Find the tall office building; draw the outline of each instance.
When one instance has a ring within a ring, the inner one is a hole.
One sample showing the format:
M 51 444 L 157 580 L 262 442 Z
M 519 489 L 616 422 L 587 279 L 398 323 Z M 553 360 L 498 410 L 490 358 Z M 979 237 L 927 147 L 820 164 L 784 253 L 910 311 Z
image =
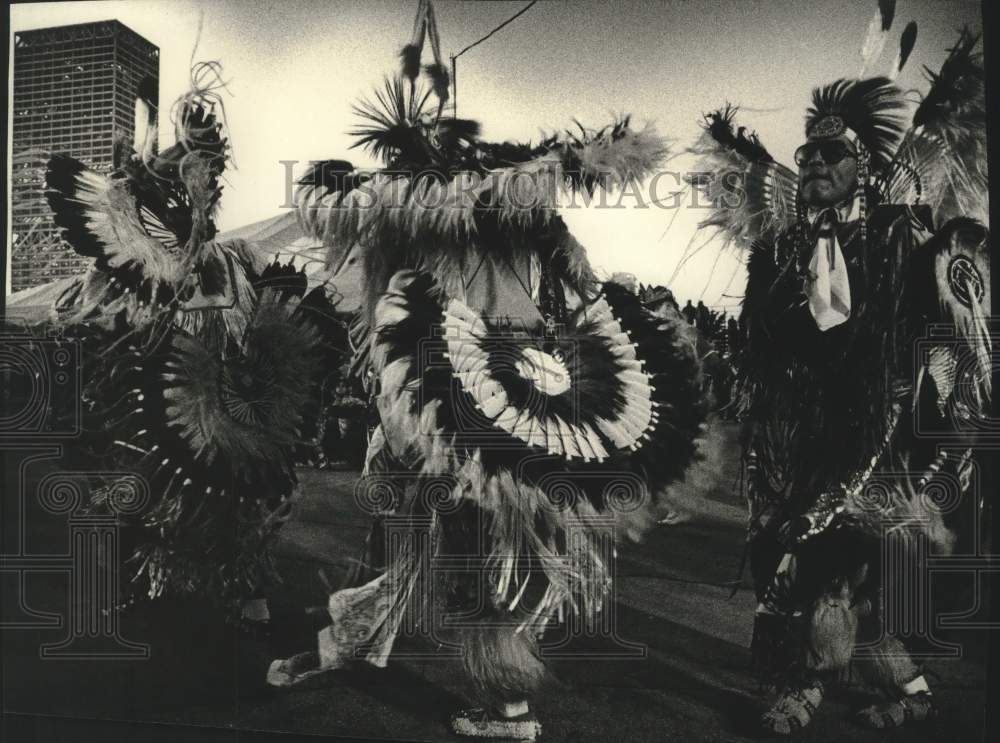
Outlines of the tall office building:
M 115 138 L 134 136 L 135 95 L 143 79 L 150 78 L 144 85 L 158 91 L 159 71 L 159 48 L 116 20 L 105 21 L 17 32 L 14 41 L 13 108 L 12 206 L 11 289 L 15 291 L 81 272 L 89 261 L 78 256 L 61 240 L 44 198 L 44 152 L 58 152 L 73 156 L 96 170 L 106 172 L 112 168 Z

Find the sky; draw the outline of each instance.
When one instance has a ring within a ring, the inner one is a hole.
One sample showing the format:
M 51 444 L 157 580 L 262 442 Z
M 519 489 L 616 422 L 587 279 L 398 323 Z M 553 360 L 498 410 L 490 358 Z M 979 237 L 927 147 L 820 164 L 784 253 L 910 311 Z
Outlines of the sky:
M 789 165 L 802 136 L 802 120 L 813 86 L 859 73 L 861 40 L 878 3 L 873 0 L 831 0 L 804 4 L 789 0 L 543 1 L 456 61 L 458 115 L 479 120 L 485 140 L 538 140 L 542 134 L 572 126 L 574 118 L 595 129 L 628 112 L 639 126 L 649 121 L 674 144 L 669 169 L 683 172 L 693 161 L 683 150 L 697 138 L 702 114 L 729 102 L 742 106 L 738 122 L 755 130 L 775 157 Z M 360 2 L 287 0 L 110 0 L 81 2 L 14 4 L 10 10 L 10 31 L 116 18 L 160 47 L 161 148 L 171 143 L 167 104 L 187 90 L 190 60 L 220 60 L 229 87 L 224 99 L 236 167 L 228 173 L 218 224 L 225 231 L 280 213 L 285 199 L 285 167 L 280 161 L 306 161 L 329 158 L 347 159 L 359 167 L 377 165 L 364 153 L 351 147 L 352 104 L 398 70 L 398 51 L 409 39 L 417 0 Z M 634 199 L 608 199 L 626 208 L 565 210 L 563 217 L 600 272 L 629 272 L 645 283 L 670 283 L 675 295 L 733 308 L 742 293 L 743 268 L 738 257 L 708 245 L 675 276 L 678 263 L 704 215 L 688 201 L 678 210 L 665 210 Z M 897 82 L 905 89 L 926 90 L 922 65 L 938 69 L 962 24 L 981 29 L 979 1 L 898 0 L 893 31 L 874 73 L 885 73 L 893 60 L 902 28 L 913 19 L 919 28 L 915 51 Z M 444 58 L 478 40 L 528 3 L 434 0 Z

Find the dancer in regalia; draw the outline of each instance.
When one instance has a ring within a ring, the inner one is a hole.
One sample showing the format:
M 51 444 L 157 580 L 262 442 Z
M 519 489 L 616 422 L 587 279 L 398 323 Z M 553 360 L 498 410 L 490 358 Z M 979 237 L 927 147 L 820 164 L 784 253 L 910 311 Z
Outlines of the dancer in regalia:
M 572 612 L 591 619 L 601 610 L 611 580 L 612 533 L 639 530 L 647 494 L 680 477 L 693 457 L 703 415 L 698 364 L 688 326 L 676 317 L 655 317 L 626 287 L 597 281 L 583 249 L 556 213 L 558 195 L 569 189 L 610 188 L 649 174 L 665 154 L 665 143 L 650 129 L 634 130 L 625 117 L 604 129 L 552 136 L 536 146 L 480 141 L 477 123 L 441 115 L 448 92 L 447 74 L 438 56 L 429 71 L 439 103 L 435 114 L 418 84 L 421 30 L 403 53 L 403 75 L 386 81 L 375 102 L 362 104 L 359 142 L 386 161 L 384 171 L 360 172 L 341 160 L 318 165 L 306 180 L 299 206 L 309 228 L 329 241 L 334 265 L 356 251 L 364 265 L 365 301 L 355 333 L 363 366 L 370 368 L 380 417 L 359 491 L 393 515 L 388 521 L 397 531 L 385 555 L 386 571 L 366 584 L 334 593 L 328 602 L 332 625 L 319 634 L 319 651 L 272 664 L 268 681 L 284 686 L 356 658 L 384 666 L 406 616 L 420 616 L 431 627 L 456 645 L 483 706 L 455 714 L 452 729 L 464 735 L 533 739 L 540 728 L 527 703 L 544 675 L 537 641 L 551 621 Z
M 263 594 L 277 579 L 269 549 L 279 528 L 289 514 L 296 483 L 292 457 L 303 418 L 318 410 L 324 371 L 336 367 L 347 348 L 346 328 L 334 317 L 322 288 L 310 288 L 303 272 L 270 261 L 243 241 L 216 241 L 215 219 L 229 153 L 218 63 L 200 63 L 192 69 L 191 89 L 173 107 L 176 143 L 161 153 L 156 151 L 156 90 L 146 83 L 138 88 L 135 142 L 116 142 L 116 168 L 108 177 L 63 154 L 50 157 L 46 174 L 46 197 L 67 241 L 79 253 L 95 260 L 89 271 L 67 288 L 54 307 L 55 325 L 64 335 L 81 340 L 84 355 L 83 394 L 88 431 L 81 444 L 102 460 L 107 471 L 124 473 L 94 494 L 94 508 L 105 508 L 108 495 L 142 483 L 124 521 L 123 538 L 129 548 L 131 598 L 193 595 L 236 616 L 267 620 Z
M 718 210 L 703 225 L 748 250 L 748 276 L 740 324 L 745 327 L 736 394 L 743 435 L 750 512 L 748 550 L 758 601 L 753 638 L 753 658 L 781 692 L 760 723 L 771 734 L 789 734 L 809 723 L 830 682 L 853 663 L 865 678 L 888 696 L 857 713 L 865 726 L 883 728 L 931 718 L 937 710 L 912 638 L 893 634 L 901 624 L 884 595 L 900 585 L 898 571 L 915 571 L 923 544 L 944 554 L 954 546 L 960 500 L 977 497 L 969 491 L 976 428 L 990 402 L 990 291 L 984 146 L 983 71 L 974 36 L 963 32 L 905 130 L 903 93 L 888 78 L 844 79 L 817 88 L 806 116 L 805 141 L 795 153 L 798 175 L 773 160 L 756 136 L 734 131 L 732 107 L 707 116 L 705 136 L 694 149 L 704 157 L 699 169 L 740 178 L 714 180 L 722 204 L 738 182 L 743 197 Z M 915 25 L 905 31 L 895 75 L 913 44 Z M 950 334 L 929 334 L 932 323 L 951 326 Z

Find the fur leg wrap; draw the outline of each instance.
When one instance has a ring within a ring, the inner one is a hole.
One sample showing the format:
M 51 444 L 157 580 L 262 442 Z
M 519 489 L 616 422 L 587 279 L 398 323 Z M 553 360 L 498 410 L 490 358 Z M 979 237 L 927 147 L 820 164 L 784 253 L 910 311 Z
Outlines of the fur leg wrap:
M 920 671 L 899 639 L 889 636 L 881 638 L 877 645 L 860 647 L 856 655 L 858 668 L 863 678 L 873 685 L 897 692 L 906 684 L 918 676 Z
M 818 671 L 844 671 L 853 659 L 865 680 L 873 685 L 892 690 L 898 690 L 918 675 L 919 670 L 900 640 L 890 636 L 879 637 L 875 643 L 859 645 L 859 623 L 864 623 L 868 630 L 861 633 L 871 638 L 873 629 L 878 630 L 877 619 L 870 617 L 859 618 L 858 606 L 852 607 L 847 598 L 827 595 L 815 602 L 806 640 L 806 667 Z
M 806 635 L 805 662 L 807 668 L 817 671 L 844 671 L 851 661 L 856 642 L 858 627 L 858 616 L 855 610 L 851 607 L 849 598 L 844 596 L 833 596 L 828 594 L 821 597 L 815 602 Z
M 464 665 L 480 696 L 484 702 L 494 705 L 525 700 L 537 690 L 545 675 L 545 667 L 539 655 L 535 639 L 532 633 L 526 629 L 518 634 L 516 624 L 495 621 L 491 624 L 483 623 L 463 630 L 462 637 Z

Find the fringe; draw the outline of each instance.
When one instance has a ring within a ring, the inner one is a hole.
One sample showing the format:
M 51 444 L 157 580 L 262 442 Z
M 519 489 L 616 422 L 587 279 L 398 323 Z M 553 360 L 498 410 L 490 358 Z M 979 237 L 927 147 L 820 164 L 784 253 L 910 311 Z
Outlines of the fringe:
M 568 159 L 556 151 L 547 151 L 526 162 L 483 172 L 465 171 L 450 175 L 429 169 L 421 173 L 373 172 L 367 182 L 348 192 L 325 193 L 315 187 L 299 190 L 295 199 L 306 228 L 315 236 L 335 244 L 350 245 L 362 237 L 368 245 L 400 240 L 425 243 L 425 250 L 442 241 L 448 248 L 462 248 L 478 233 L 482 215 L 488 215 L 498 225 L 522 229 L 551 221 L 563 197 L 570 191 L 598 187 L 610 189 L 649 177 L 666 152 L 664 142 L 651 128 L 624 131 L 617 139 L 586 142 L 579 149 L 567 148 L 574 156 Z
M 887 452 L 877 463 L 876 475 L 895 455 L 913 444 L 904 425 L 898 425 L 887 446 L 900 392 L 897 380 L 910 377 L 912 331 L 908 323 L 922 320 L 905 316 L 903 297 L 905 259 L 916 247 L 908 210 L 898 207 L 877 207 L 870 218 L 868 262 L 851 273 L 855 306 L 851 320 L 844 327 L 820 334 L 805 307 L 796 302 L 800 294 L 795 264 L 801 251 L 799 227 L 782 236 L 774 247 L 758 243 L 748 262 L 749 277 L 741 320 L 748 328 L 748 339 L 740 355 L 736 397 L 739 413 L 748 426 L 747 444 L 754 450 L 763 478 L 774 486 L 760 489 L 788 502 L 788 516 L 804 513 L 820 493 L 846 488 L 853 478 L 872 467 L 872 456 Z M 879 516 L 869 507 L 867 516 Z
M 338 265 L 346 252 L 359 244 L 363 247 L 366 290 L 365 310 L 370 320 L 376 302 L 392 274 L 403 268 L 421 268 L 432 273 L 446 290 L 453 289 L 478 250 L 502 250 L 542 252 L 547 243 L 553 243 L 572 257 L 566 279 L 582 297 L 592 288 L 594 278 L 581 246 L 571 238 L 556 211 L 563 197 L 572 191 L 614 188 L 649 177 L 667 154 L 667 143 L 650 127 L 634 131 L 626 118 L 599 131 L 581 130 L 580 136 L 553 137 L 536 148 L 479 144 L 469 145 L 483 156 L 458 163 L 449 162 L 447 152 L 437 153 L 444 161 L 431 160 L 409 171 L 342 172 L 330 183 L 318 183 L 310 176 L 294 197 L 304 231 L 322 240 L 330 252 L 328 264 Z M 475 130 L 465 123 L 457 143 L 475 139 Z M 443 134 L 451 138 L 447 120 Z
M 380 385 L 378 404 L 386 437 L 395 455 L 418 471 L 411 512 L 434 516 L 432 542 L 446 541 L 449 554 L 481 556 L 490 602 L 501 617 L 519 617 L 516 628 L 495 630 L 480 625 L 470 631 L 467 661 L 487 693 L 522 695 L 533 686 L 540 665 L 533 662 L 523 639 L 542 632 L 555 613 L 564 608 L 590 619 L 602 608 L 610 586 L 614 535 L 613 519 L 599 513 L 612 507 L 613 497 L 603 492 L 608 475 L 620 474 L 624 468 L 661 482 L 679 478 L 694 455 L 694 442 L 704 417 L 697 356 L 681 317 L 660 318 L 651 314 L 624 288 L 606 283 L 604 313 L 613 313 L 623 335 L 635 345 L 631 374 L 653 385 L 650 393 L 661 409 L 648 439 L 602 463 L 578 466 L 518 440 L 469 402 L 472 396 L 456 380 L 452 366 L 438 361 L 454 351 L 439 331 L 446 316 L 442 307 L 469 253 L 469 246 L 432 242 L 433 250 L 415 239 L 418 232 L 384 243 L 384 249 L 370 249 L 381 241 L 376 223 L 365 258 L 367 290 L 372 301 L 370 357 Z M 609 320 L 592 301 L 598 290 L 583 249 L 556 218 L 523 233 L 480 221 L 476 248 L 534 251 L 551 255 L 559 278 L 577 289 L 585 304 L 569 319 L 568 352 L 586 351 L 596 368 L 618 368 L 608 349 L 623 341 L 601 337 L 591 325 Z M 601 411 L 613 420 L 619 392 L 604 384 L 580 389 L 582 413 Z M 503 328 L 476 317 L 488 353 L 505 350 Z M 409 552 L 395 557 L 393 575 L 413 576 L 420 571 Z M 412 586 L 399 594 L 400 602 L 427 599 L 407 577 L 397 583 Z M 384 634 L 390 636 L 395 625 L 389 620 Z M 592 162 L 612 154 L 594 152 Z M 547 406 L 558 405 L 558 396 L 550 396 Z M 509 394 L 520 394 L 512 380 Z

